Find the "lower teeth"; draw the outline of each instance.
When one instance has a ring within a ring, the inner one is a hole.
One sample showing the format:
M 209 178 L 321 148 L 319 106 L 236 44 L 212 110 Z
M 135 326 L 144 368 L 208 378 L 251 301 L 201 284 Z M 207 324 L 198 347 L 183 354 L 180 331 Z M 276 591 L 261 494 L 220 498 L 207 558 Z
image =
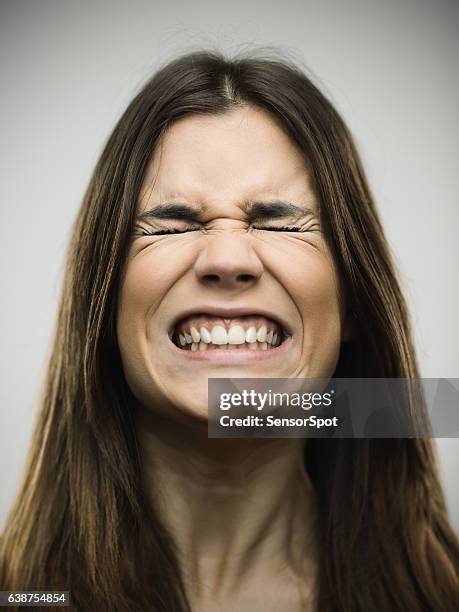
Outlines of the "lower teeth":
M 195 351 L 220 350 L 239 350 L 243 349 L 256 350 L 268 350 L 279 346 L 280 342 L 273 346 L 270 344 L 265 342 L 245 343 L 237 345 L 229 344 L 220 345 L 216 345 L 211 343 L 207 344 L 202 342 L 200 343 L 196 343 L 188 344 L 183 347 L 178 345 L 182 350 Z

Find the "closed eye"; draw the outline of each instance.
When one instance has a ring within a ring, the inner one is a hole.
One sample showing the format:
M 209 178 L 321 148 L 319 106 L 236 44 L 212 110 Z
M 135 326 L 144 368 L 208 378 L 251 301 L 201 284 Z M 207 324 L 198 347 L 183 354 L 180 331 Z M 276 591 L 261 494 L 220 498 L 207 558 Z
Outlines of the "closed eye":
M 254 227 L 254 229 L 270 231 L 301 231 L 301 227 L 297 226 L 285 226 L 281 227 L 277 226 L 265 226 L 261 227 Z
M 143 236 L 172 235 L 192 232 L 194 231 L 198 231 L 203 228 L 172 229 L 163 229 L 154 231 L 143 228 L 137 228 L 137 234 Z M 255 227 L 252 228 L 261 231 L 293 232 L 297 232 L 306 231 L 300 226 L 269 226 Z M 309 231 L 319 227 L 317 223 L 316 225 L 309 227 Z
M 171 235 L 176 234 L 186 233 L 194 231 L 197 231 L 201 228 L 197 228 L 181 229 L 182 230 L 174 229 L 165 229 L 153 231 L 151 230 L 147 230 L 144 228 L 138 228 L 136 232 L 134 232 L 138 235 L 145 236 L 168 235 L 167 234 Z
M 289 226 L 268 226 L 255 227 L 253 228 L 259 231 L 267 231 L 290 232 L 301 232 L 303 233 L 315 231 L 320 231 L 320 223 L 313 223 L 313 224 L 301 226 L 295 226 L 291 225 Z

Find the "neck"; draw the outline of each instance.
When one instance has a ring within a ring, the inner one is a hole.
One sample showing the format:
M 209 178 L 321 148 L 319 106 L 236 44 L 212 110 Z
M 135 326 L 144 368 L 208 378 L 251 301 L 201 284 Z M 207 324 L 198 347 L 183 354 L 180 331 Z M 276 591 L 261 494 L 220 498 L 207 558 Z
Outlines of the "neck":
M 191 428 L 164 419 L 139 406 L 137 412 L 137 428 L 143 467 L 143 476 L 149 497 L 176 544 L 185 585 L 192 600 L 201 600 L 207 597 L 229 597 L 251 578 L 255 582 L 263 579 L 265 586 L 259 588 L 266 592 L 266 580 L 271 575 L 279 582 L 281 571 L 284 581 L 286 574 L 305 585 L 314 573 L 317 541 L 316 508 L 314 494 L 303 465 L 304 439 L 208 439 L 206 424 Z

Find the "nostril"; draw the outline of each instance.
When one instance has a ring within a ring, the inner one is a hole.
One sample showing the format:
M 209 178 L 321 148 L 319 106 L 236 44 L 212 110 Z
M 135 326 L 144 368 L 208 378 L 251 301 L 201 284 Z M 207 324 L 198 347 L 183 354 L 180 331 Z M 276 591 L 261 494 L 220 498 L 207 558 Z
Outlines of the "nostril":
M 203 276 L 203 280 L 208 283 L 215 284 L 223 281 L 223 277 L 217 274 L 207 274 Z M 251 274 L 240 274 L 236 276 L 236 282 L 241 282 L 246 283 L 255 281 L 255 276 Z
M 205 281 L 210 281 L 208 282 L 214 283 L 219 281 L 219 276 L 216 274 L 207 274 L 203 277 Z
M 253 275 L 247 274 L 240 274 L 239 276 L 238 274 L 237 280 L 243 281 L 244 282 L 248 282 L 254 280 L 255 277 Z

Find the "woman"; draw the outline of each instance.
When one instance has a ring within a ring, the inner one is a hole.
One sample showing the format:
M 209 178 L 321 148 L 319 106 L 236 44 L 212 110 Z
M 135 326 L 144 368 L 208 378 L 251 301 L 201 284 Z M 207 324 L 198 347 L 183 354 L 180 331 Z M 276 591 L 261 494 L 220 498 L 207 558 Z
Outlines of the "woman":
M 228 60 L 213 51 L 185 55 L 163 67 L 132 101 L 107 143 L 93 175 L 73 231 L 53 349 L 25 480 L 8 520 L 2 542 L 1 589 L 70 590 L 75 610 L 197 612 L 211 611 L 306 610 L 362 612 L 457 610 L 459 547 L 448 520 L 430 439 L 323 440 L 220 440 L 207 438 L 207 378 L 212 377 L 418 377 L 406 308 L 353 140 L 337 112 L 300 70 L 286 61 L 255 56 Z

